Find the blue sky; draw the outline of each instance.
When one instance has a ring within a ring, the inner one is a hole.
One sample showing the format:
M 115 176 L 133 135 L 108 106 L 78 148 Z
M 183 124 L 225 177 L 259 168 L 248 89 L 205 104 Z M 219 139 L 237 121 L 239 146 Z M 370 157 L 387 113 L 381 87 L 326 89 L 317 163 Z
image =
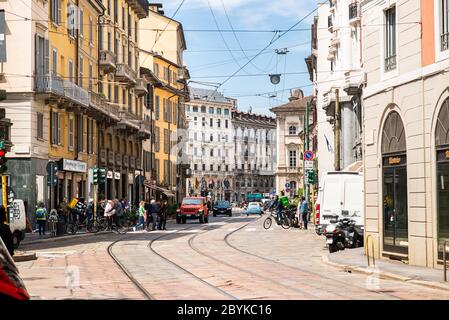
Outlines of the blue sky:
M 313 14 L 302 23 L 295 28 L 300 29 L 307 29 L 307 31 L 291 32 L 282 37 L 237 75 L 244 75 L 304 72 L 304 74 L 283 75 L 280 83 L 276 86 L 271 84 L 268 76 L 250 76 L 234 77 L 218 89 L 227 96 L 238 98 L 239 103 L 239 109 L 247 112 L 251 105 L 253 113 L 271 114 L 269 108 L 288 101 L 289 91 L 279 92 L 275 98 L 256 96 L 258 94 L 295 87 L 308 86 L 303 88 L 305 94 L 310 94 L 311 88 L 306 66 L 304 60 L 310 53 L 310 26 Z M 227 76 L 232 74 L 249 61 L 246 57 L 252 58 L 272 40 L 275 33 L 235 33 L 245 53 L 241 52 L 239 44 L 232 32 L 222 34 L 233 55 L 229 52 L 219 32 L 206 33 L 189 31 L 189 30 L 208 29 L 217 30 L 209 5 L 207 0 L 186 0 L 175 18 L 183 24 L 188 48 L 184 55 L 185 63 L 189 68 L 192 80 L 219 83 L 223 82 L 227 78 L 218 76 Z M 225 12 L 225 8 L 235 30 L 287 30 L 316 7 L 316 0 L 209 0 L 220 29 L 231 30 Z M 168 0 L 163 2 L 166 16 L 171 17 L 182 0 Z M 287 48 L 290 52 L 286 55 L 276 55 L 275 49 Z

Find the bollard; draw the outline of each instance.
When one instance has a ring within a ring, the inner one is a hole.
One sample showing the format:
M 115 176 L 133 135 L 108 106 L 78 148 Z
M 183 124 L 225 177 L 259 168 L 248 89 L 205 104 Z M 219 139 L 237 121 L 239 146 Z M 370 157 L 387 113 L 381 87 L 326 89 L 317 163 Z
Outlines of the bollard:
M 372 246 L 372 250 L 373 264 L 375 267 L 375 245 L 374 240 L 371 235 L 369 235 L 366 237 L 365 246 L 365 253 L 367 257 L 368 266 L 370 266 L 369 245 L 370 243 L 369 239 L 370 241 L 371 239 Z

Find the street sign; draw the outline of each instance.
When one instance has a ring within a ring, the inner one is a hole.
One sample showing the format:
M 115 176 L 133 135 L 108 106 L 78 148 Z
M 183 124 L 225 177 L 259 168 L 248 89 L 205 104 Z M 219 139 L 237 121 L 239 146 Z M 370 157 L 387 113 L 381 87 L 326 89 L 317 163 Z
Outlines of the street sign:
M 314 165 L 313 161 L 309 160 L 306 160 L 304 163 L 304 169 L 307 170 L 313 170 L 314 166 Z
M 313 160 L 315 156 L 313 152 L 314 151 L 308 150 L 306 152 L 305 150 L 304 156 L 304 160 Z

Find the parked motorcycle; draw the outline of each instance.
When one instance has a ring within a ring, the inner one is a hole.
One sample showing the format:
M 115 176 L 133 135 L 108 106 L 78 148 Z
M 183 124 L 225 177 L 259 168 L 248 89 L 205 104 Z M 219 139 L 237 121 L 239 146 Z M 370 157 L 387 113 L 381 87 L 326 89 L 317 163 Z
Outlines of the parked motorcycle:
M 343 218 L 330 224 L 326 227 L 325 234 L 327 243 L 329 248 L 329 252 L 331 253 L 348 248 L 355 248 L 363 246 L 364 232 L 364 228 L 359 226 L 355 226 L 355 221 L 348 218 Z

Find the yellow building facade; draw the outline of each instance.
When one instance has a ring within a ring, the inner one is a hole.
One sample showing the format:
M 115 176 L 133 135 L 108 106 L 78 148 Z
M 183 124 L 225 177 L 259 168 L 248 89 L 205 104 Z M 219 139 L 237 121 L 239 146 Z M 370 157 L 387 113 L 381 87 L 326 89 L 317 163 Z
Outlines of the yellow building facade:
M 56 186 L 50 186 L 52 207 L 56 207 L 64 198 L 81 197 L 87 198 L 93 196 L 91 184 L 89 180 L 89 170 L 96 165 L 98 152 L 97 143 L 98 130 L 97 123 L 104 120 L 108 113 L 96 109 L 95 101 L 98 96 L 96 83 L 98 78 L 98 36 L 97 32 L 98 18 L 105 10 L 100 0 L 54 0 L 49 3 L 49 17 L 48 44 L 44 54 L 44 69 L 42 73 L 37 75 L 37 79 L 49 94 L 46 100 L 49 112 L 48 123 L 49 132 L 48 145 L 48 160 L 57 162 L 58 168 Z
M 140 60 L 141 69 L 152 78 L 153 89 L 150 93 L 151 97 L 147 100 L 151 102 L 144 116 L 152 122 L 152 141 L 143 144 L 144 153 L 149 159 L 149 169 L 146 175 L 147 197 L 159 198 L 164 194 L 177 201 L 183 196 L 181 175 L 180 160 L 183 156 L 179 137 L 183 134 L 185 112 L 184 103 L 188 98 L 186 81 L 188 72 L 183 63 L 183 52 L 187 48 L 181 23 L 165 16 L 160 4 L 150 4 L 148 18 L 141 20 L 139 25 L 141 55 Z

